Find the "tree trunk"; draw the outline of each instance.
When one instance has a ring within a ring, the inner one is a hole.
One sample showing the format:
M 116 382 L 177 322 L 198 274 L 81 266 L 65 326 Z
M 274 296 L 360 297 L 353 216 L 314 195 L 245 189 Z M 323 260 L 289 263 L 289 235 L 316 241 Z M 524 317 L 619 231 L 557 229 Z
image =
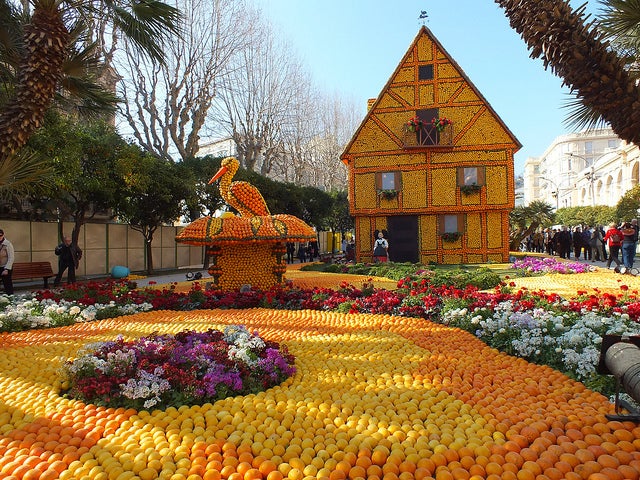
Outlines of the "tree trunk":
M 24 28 L 25 56 L 20 65 L 14 94 L 2 110 L 0 114 L 0 160 L 12 155 L 25 145 L 33 132 L 41 126 L 45 113 L 53 98 L 62 73 L 62 67 L 65 59 L 69 41 L 69 34 L 63 22 L 61 12 L 57 6 L 57 2 L 36 2 L 31 23 Z
M 145 238 L 146 256 L 147 271 L 147 275 L 152 275 L 153 271 L 152 245 L 152 241 L 153 233 L 150 233 L 150 238 Z
M 640 91 L 626 69 L 625 62 L 611 49 L 601 33 L 594 29 L 592 24 L 585 24 L 584 6 L 573 12 L 568 2 L 561 0 L 496 0 L 510 20 L 511 27 L 519 33 L 530 49 L 532 58 L 542 58 L 545 68 L 550 66 L 553 73 L 562 78 L 564 82 L 583 102 L 610 124 L 614 132 L 622 139 L 638 144 L 640 140 Z

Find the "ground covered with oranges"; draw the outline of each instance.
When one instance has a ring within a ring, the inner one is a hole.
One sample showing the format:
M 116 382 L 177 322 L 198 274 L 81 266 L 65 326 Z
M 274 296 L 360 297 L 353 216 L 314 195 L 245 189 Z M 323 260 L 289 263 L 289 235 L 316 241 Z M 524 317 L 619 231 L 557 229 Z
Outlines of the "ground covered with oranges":
M 640 427 L 630 422 L 608 421 L 605 415 L 615 410 L 607 399 L 548 367 L 534 365 L 498 352 L 466 332 L 413 318 L 324 312 L 255 309 L 178 312 L 159 311 L 54 329 L 0 335 L 0 477 L 10 479 L 185 479 L 276 480 L 331 479 L 520 479 L 635 479 L 640 471 Z M 111 339 L 120 334 L 133 339 L 150 333 L 219 328 L 239 323 L 267 338 L 285 344 L 296 358 L 297 373 L 282 385 L 255 395 L 228 398 L 212 404 L 143 411 L 98 407 L 61 397 L 58 368 L 86 343 Z

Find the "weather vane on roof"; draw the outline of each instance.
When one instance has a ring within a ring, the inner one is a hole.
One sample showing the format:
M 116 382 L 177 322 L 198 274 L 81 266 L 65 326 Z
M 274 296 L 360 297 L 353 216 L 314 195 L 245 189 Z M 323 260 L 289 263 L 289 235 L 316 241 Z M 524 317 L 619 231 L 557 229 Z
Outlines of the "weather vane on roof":
M 422 25 L 426 25 L 425 24 L 428 20 L 427 21 L 428 17 L 427 11 L 423 10 L 422 10 L 420 14 L 419 19 L 422 20 Z

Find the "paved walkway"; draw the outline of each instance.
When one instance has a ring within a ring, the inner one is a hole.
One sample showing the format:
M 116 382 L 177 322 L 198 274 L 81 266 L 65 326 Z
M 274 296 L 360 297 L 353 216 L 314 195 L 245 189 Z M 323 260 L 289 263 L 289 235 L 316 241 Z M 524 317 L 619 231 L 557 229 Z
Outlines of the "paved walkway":
M 191 268 L 187 268 L 182 271 L 177 272 L 173 271 L 168 273 L 159 272 L 151 276 L 144 278 L 133 280 L 137 283 L 138 287 L 143 287 L 148 286 L 151 282 L 155 282 L 155 284 L 168 284 L 176 282 L 183 282 L 188 281 L 187 274 L 201 273 L 202 277 L 201 282 L 205 282 L 211 277 L 205 269 L 195 267 Z

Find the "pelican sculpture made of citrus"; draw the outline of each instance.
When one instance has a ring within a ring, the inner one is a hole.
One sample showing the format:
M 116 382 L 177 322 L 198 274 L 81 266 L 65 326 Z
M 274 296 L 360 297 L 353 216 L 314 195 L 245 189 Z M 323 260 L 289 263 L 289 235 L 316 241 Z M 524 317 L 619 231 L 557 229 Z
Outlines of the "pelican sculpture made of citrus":
M 225 202 L 239 212 L 239 217 L 229 212 L 216 217 L 207 216 L 194 220 L 176 235 L 176 242 L 206 247 L 211 262 L 208 271 L 216 288 L 227 290 L 239 289 L 245 285 L 266 289 L 282 282 L 287 268 L 284 256 L 287 242 L 306 242 L 316 240 L 317 234 L 313 228 L 297 217 L 286 214 L 271 215 L 262 195 L 256 187 L 247 182 L 232 180 L 239 167 L 239 161 L 233 157 L 228 157 L 222 160 L 220 170 L 210 179 L 209 184 L 219 180 L 220 193 Z
M 236 209 L 242 217 L 246 217 L 269 216 L 270 212 L 263 197 L 257 188 L 253 185 L 244 181 L 231 181 L 239 168 L 239 161 L 234 157 L 227 157 L 222 160 L 220 170 L 210 179 L 209 185 L 220 179 L 219 186 L 220 194 L 227 204 Z

